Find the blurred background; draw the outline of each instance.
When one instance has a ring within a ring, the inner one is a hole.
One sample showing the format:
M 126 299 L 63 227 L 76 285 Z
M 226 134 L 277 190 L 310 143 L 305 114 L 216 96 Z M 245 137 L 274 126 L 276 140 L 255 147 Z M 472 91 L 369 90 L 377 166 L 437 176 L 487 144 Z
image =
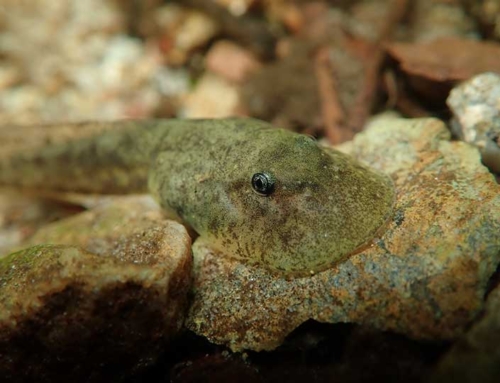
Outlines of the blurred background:
M 333 144 L 345 141 L 361 130 L 370 114 L 386 110 L 395 110 L 409 117 L 433 115 L 446 119 L 450 116 L 445 102 L 449 91 L 458 82 L 487 71 L 500 72 L 500 2 L 493 0 L 476 1 L 438 0 L 305 1 L 301 0 L 85 0 L 0 0 L 0 123 L 36 124 L 59 121 L 108 120 L 126 118 L 171 117 L 201 118 L 246 115 L 263 119 L 284 127 L 328 138 Z

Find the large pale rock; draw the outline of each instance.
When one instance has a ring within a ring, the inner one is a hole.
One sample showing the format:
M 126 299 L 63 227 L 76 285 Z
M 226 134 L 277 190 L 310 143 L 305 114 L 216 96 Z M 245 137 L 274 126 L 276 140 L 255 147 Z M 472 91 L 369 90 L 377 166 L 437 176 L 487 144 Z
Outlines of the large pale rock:
M 216 343 L 228 345 L 232 350 L 270 350 L 278 346 L 293 329 L 308 319 L 331 323 L 350 322 L 402 333 L 414 338 L 431 339 L 455 339 L 482 308 L 486 286 L 500 259 L 500 189 L 493 177 L 481 163 L 477 149 L 461 142 L 450 142 L 448 130 L 440 121 L 433 119 L 410 120 L 386 118 L 375 122 L 344 149 L 360 160 L 390 175 L 397 187 L 397 199 L 393 214 L 385 229 L 367 248 L 334 267 L 310 277 L 287 279 L 257 267 L 251 267 L 223 258 L 207 249 L 195 252 L 194 295 L 187 320 L 188 328 Z
M 485 165 L 489 167 L 494 173 L 500 173 L 500 75 L 493 73 L 485 73 L 475 76 L 456 87 L 450 93 L 447 103 L 454 116 L 452 123 L 458 136 L 465 141 L 478 147 L 482 155 L 482 159 Z
M 0 259 L 0 376 L 8 381 L 75 381 L 79 382 L 118 381 L 140 368 L 153 363 L 182 325 L 187 303 L 187 293 L 190 287 L 192 259 L 190 251 L 190 239 L 183 227 L 177 223 L 165 220 L 156 206 L 144 199 L 125 198 L 118 203 L 105 206 L 58 222 L 41 229 L 31 240 L 31 244 L 42 243 L 9 255 Z

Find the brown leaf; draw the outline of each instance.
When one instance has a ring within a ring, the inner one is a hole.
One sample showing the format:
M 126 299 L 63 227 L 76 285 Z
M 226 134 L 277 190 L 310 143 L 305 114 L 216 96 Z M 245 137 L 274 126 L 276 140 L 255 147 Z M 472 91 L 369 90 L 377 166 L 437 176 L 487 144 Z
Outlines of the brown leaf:
M 393 58 L 399 62 L 403 71 L 411 75 L 417 75 L 432 80 L 441 82 L 446 81 L 459 81 L 467 79 L 476 74 L 487 72 L 500 72 L 500 44 L 492 42 L 485 42 L 466 39 L 452 38 L 441 38 L 428 43 L 393 43 L 386 46 L 387 51 Z

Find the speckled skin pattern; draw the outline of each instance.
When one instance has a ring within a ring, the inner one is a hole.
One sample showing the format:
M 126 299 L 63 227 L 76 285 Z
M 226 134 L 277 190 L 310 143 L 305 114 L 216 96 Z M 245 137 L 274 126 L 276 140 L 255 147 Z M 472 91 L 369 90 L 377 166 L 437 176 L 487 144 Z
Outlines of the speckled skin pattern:
M 273 127 L 267 123 L 252 119 L 235 118 L 218 120 L 156 120 L 107 123 L 109 130 L 93 136 L 67 142 L 46 145 L 37 150 L 0 159 L 0 184 L 48 190 L 107 193 L 151 192 L 166 211 L 194 229 L 199 235 L 198 244 L 211 247 L 219 253 L 290 276 L 301 276 L 326 269 L 369 243 L 391 215 L 395 196 L 392 180 L 359 164 L 348 156 L 332 149 L 319 146 L 312 138 Z M 274 190 L 268 195 L 260 195 L 252 188 L 252 176 L 257 173 L 265 173 L 275 180 Z

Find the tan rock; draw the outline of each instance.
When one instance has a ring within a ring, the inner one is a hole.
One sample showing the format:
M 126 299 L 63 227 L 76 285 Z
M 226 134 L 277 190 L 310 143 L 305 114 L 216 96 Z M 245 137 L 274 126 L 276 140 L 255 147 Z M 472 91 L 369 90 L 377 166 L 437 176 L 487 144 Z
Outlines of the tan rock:
M 157 207 L 144 200 L 131 198 L 48 225 L 32 238 L 31 243 L 51 243 L 55 245 L 36 245 L 3 258 L 0 262 L 0 375 L 6 379 L 46 381 L 55 381 L 63 376 L 67 380 L 86 381 L 103 379 L 117 381 L 137 370 L 154 362 L 165 346 L 182 326 L 191 278 L 190 240 L 184 228 L 175 222 L 164 220 Z
M 448 130 L 440 121 L 433 119 L 408 120 L 391 118 L 378 120 L 366 131 L 356 137 L 352 145 L 345 146 L 359 160 L 391 175 L 397 187 L 398 196 L 393 216 L 384 231 L 370 246 L 333 268 L 309 277 L 288 280 L 256 267 L 249 267 L 221 257 L 207 250 L 198 252 L 194 270 L 194 297 L 187 320 L 188 328 L 216 343 L 225 344 L 235 351 L 244 349 L 270 350 L 278 346 L 294 328 L 309 319 L 330 323 L 349 322 L 402 333 L 414 338 L 431 339 L 455 339 L 482 308 L 486 286 L 500 259 L 500 190 L 493 177 L 481 163 L 476 149 L 460 142 L 450 142 Z
M 255 56 L 250 52 L 229 41 L 220 41 L 213 46 L 207 54 L 206 59 L 206 67 L 212 72 L 221 76 L 227 80 L 235 82 L 241 82 L 247 78 L 249 74 L 258 69 L 260 65 Z
M 238 88 L 233 84 L 221 77 L 210 73 L 205 73 L 198 82 L 195 89 L 187 96 L 183 108 L 183 116 L 189 118 L 221 118 L 235 115 L 239 102 L 239 95 Z
M 167 4 L 157 9 L 154 16 L 154 20 L 158 26 L 164 39 L 163 43 L 166 56 L 169 63 L 175 65 L 181 65 L 186 62 L 193 50 L 202 47 L 215 37 L 219 30 L 217 23 L 208 16 L 203 13 L 193 9 L 182 7 L 176 4 Z

